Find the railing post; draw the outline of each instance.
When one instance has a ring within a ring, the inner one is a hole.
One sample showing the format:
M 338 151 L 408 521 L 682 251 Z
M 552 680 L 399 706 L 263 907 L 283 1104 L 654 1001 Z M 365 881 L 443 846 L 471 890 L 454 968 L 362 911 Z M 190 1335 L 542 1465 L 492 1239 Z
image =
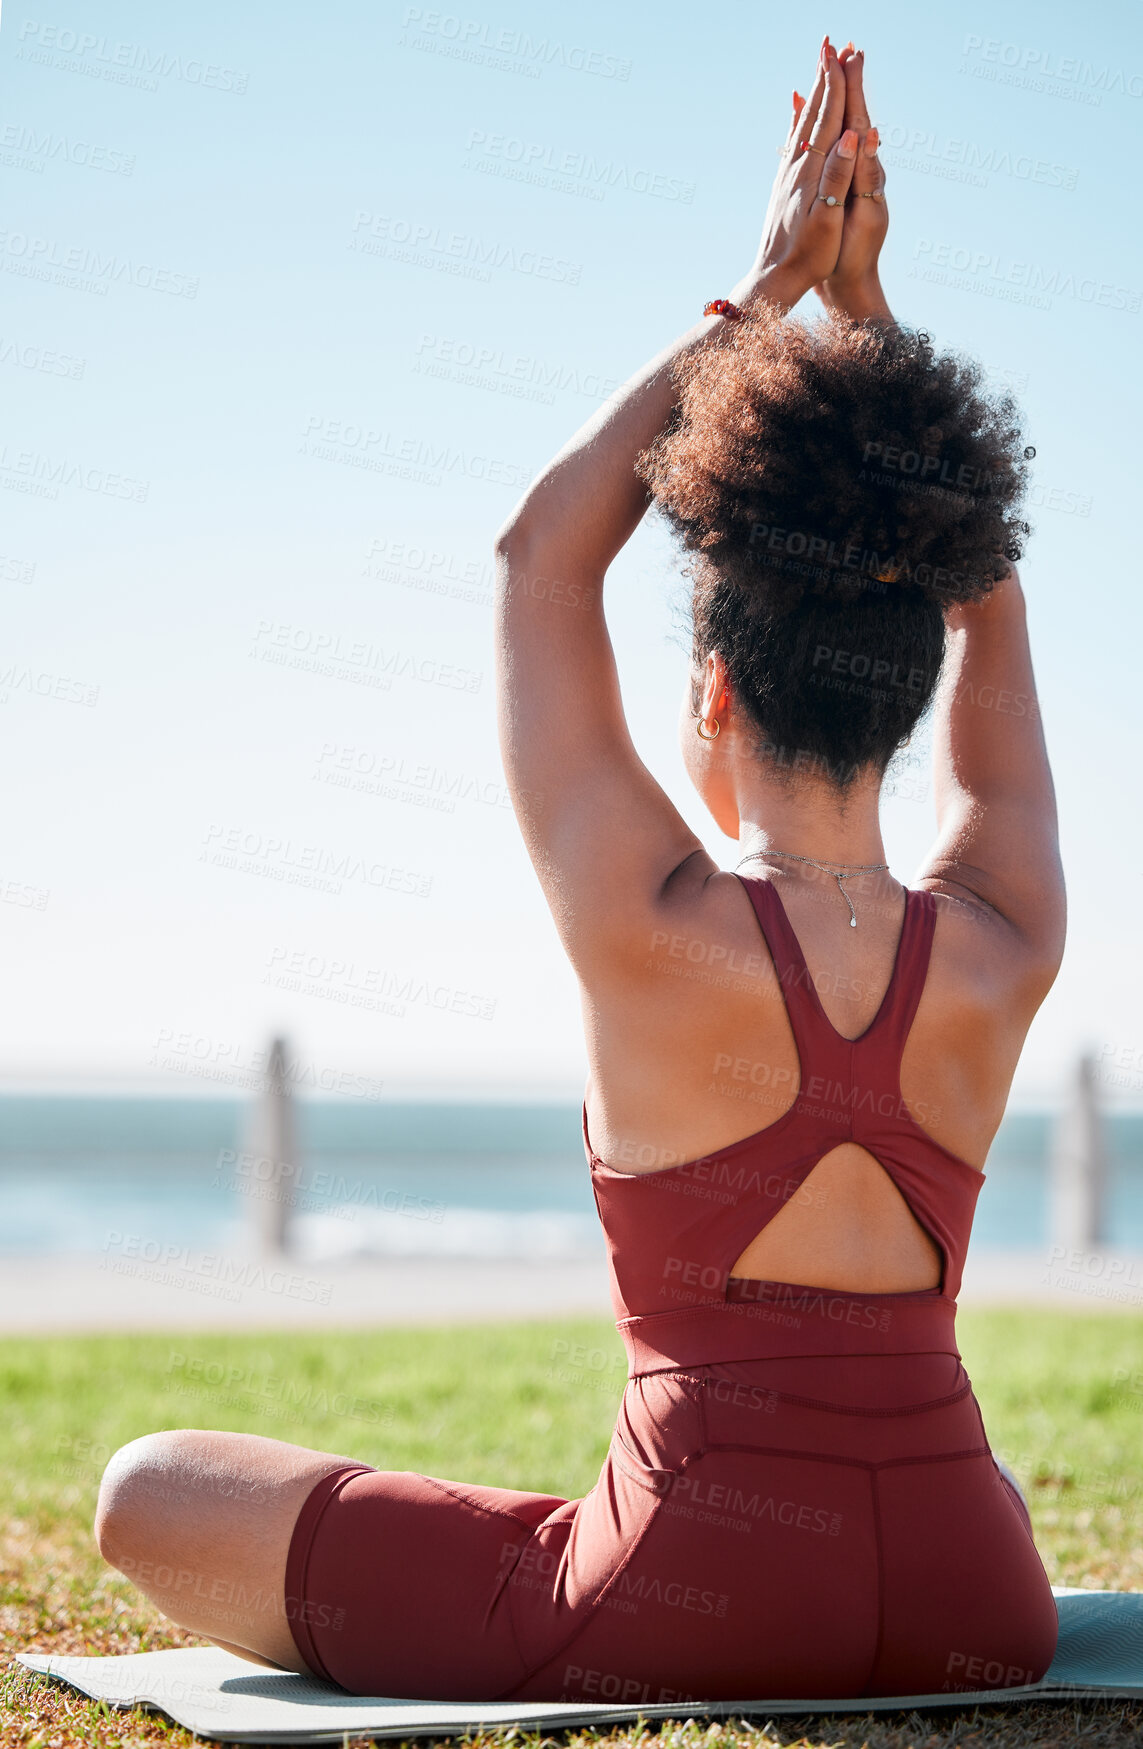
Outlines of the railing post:
M 284 1255 L 289 1249 L 290 1212 L 294 1205 L 299 1164 L 294 1110 L 287 1061 L 287 1041 L 281 1037 L 272 1039 L 262 1088 L 248 1114 L 246 1148 L 255 1160 L 249 1179 L 252 1199 L 251 1222 L 259 1251 L 267 1255 Z
M 1107 1239 L 1106 1218 L 1107 1154 L 1105 1131 L 1099 1102 L 1095 1058 L 1086 1053 L 1079 1058 L 1068 1087 L 1065 1104 L 1057 1120 L 1052 1145 L 1050 1188 L 1052 1243 L 1074 1249 L 1096 1249 Z

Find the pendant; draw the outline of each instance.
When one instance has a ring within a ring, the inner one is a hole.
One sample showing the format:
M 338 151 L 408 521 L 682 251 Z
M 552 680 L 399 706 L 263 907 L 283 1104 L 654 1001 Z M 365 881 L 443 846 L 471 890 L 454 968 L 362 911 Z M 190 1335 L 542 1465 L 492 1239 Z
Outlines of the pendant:
M 847 878 L 845 875 L 837 875 L 836 873 L 834 877 L 837 882 L 839 891 L 845 899 L 850 912 L 850 927 L 856 928 L 857 924 L 856 913 L 849 895 L 842 882 Z

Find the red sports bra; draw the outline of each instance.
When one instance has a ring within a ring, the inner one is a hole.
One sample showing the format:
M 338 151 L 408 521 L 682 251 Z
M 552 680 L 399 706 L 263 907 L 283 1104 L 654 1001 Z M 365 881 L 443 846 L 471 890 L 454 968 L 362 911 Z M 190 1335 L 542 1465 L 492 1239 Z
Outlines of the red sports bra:
M 774 886 L 764 879 L 738 876 L 749 894 L 783 991 L 800 1067 L 799 1096 L 772 1125 L 699 1159 L 644 1173 L 621 1172 L 607 1165 L 591 1149 L 584 1101 L 583 1135 L 598 1210 L 608 1245 L 613 1301 L 618 1319 L 663 1312 L 670 1304 L 713 1305 L 749 1296 L 751 1284 L 731 1280 L 736 1259 L 798 1189 L 820 1159 L 840 1143 L 855 1142 L 868 1150 L 888 1172 L 917 1220 L 941 1249 L 943 1266 L 940 1288 L 920 1291 L 954 1301 L 959 1291 L 975 1208 L 985 1174 L 936 1142 L 910 1115 L 900 1091 L 900 1063 L 928 970 L 935 922 L 935 900 L 928 891 L 905 888 L 904 919 L 890 982 L 874 1020 L 856 1040 L 845 1039 L 825 1014 L 798 940 Z

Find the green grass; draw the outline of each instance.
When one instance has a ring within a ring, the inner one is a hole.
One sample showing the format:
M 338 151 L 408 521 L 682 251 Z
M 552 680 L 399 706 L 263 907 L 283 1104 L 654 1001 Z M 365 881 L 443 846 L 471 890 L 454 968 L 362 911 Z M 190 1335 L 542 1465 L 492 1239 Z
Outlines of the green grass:
M 622 1345 L 609 1322 L 569 1319 L 554 1323 L 325 1334 L 157 1335 L 0 1341 L 0 1495 L 6 1503 L 0 1629 L 7 1654 L 30 1644 L 60 1652 L 125 1651 L 191 1642 L 98 1560 L 89 1533 L 99 1476 L 111 1450 L 156 1428 L 203 1427 L 260 1433 L 393 1468 L 575 1497 L 591 1488 L 605 1453 L 625 1375 Z M 1143 1320 L 1130 1315 L 966 1310 L 957 1319 L 961 1343 L 994 1450 L 1014 1468 L 1028 1495 L 1041 1554 L 1053 1583 L 1143 1590 L 1143 1340 Z M 1143 1737 L 1143 1708 L 982 1708 L 974 1737 L 966 1731 L 971 1714 L 933 1713 L 922 1731 L 902 1718 L 854 1720 L 799 1721 L 813 1743 L 1125 1744 Z M 155 1741 L 190 1745 L 188 1735 L 134 1715 L 113 1715 L 30 1676 L 10 1673 L 0 1687 L 1 1749 Z M 745 1727 L 683 1732 L 697 1743 L 760 1741 Z
M 613 1327 L 594 1322 L 319 1334 L 131 1336 L 0 1342 L 0 1474 L 22 1509 L 54 1515 L 88 1507 L 110 1450 L 147 1431 L 198 1426 L 256 1433 L 347 1455 L 381 1467 L 459 1475 L 473 1481 L 562 1492 L 589 1488 L 602 1461 L 625 1372 L 622 1346 Z M 566 1348 L 589 1348 L 595 1365 L 576 1369 L 572 1384 L 557 1376 Z

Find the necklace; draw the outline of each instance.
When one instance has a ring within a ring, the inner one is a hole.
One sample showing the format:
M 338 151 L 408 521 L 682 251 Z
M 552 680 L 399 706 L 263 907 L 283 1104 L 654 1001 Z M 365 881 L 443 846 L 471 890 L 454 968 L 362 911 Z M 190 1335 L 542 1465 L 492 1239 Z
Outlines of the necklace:
M 845 899 L 850 911 L 850 926 L 856 928 L 857 920 L 852 901 L 843 884 L 845 880 L 858 874 L 887 871 L 888 864 L 864 865 L 826 864 L 802 855 L 774 850 L 749 853 L 737 866 L 735 872 L 747 861 L 772 857 L 785 857 L 810 865 L 836 879 L 840 891 Z

